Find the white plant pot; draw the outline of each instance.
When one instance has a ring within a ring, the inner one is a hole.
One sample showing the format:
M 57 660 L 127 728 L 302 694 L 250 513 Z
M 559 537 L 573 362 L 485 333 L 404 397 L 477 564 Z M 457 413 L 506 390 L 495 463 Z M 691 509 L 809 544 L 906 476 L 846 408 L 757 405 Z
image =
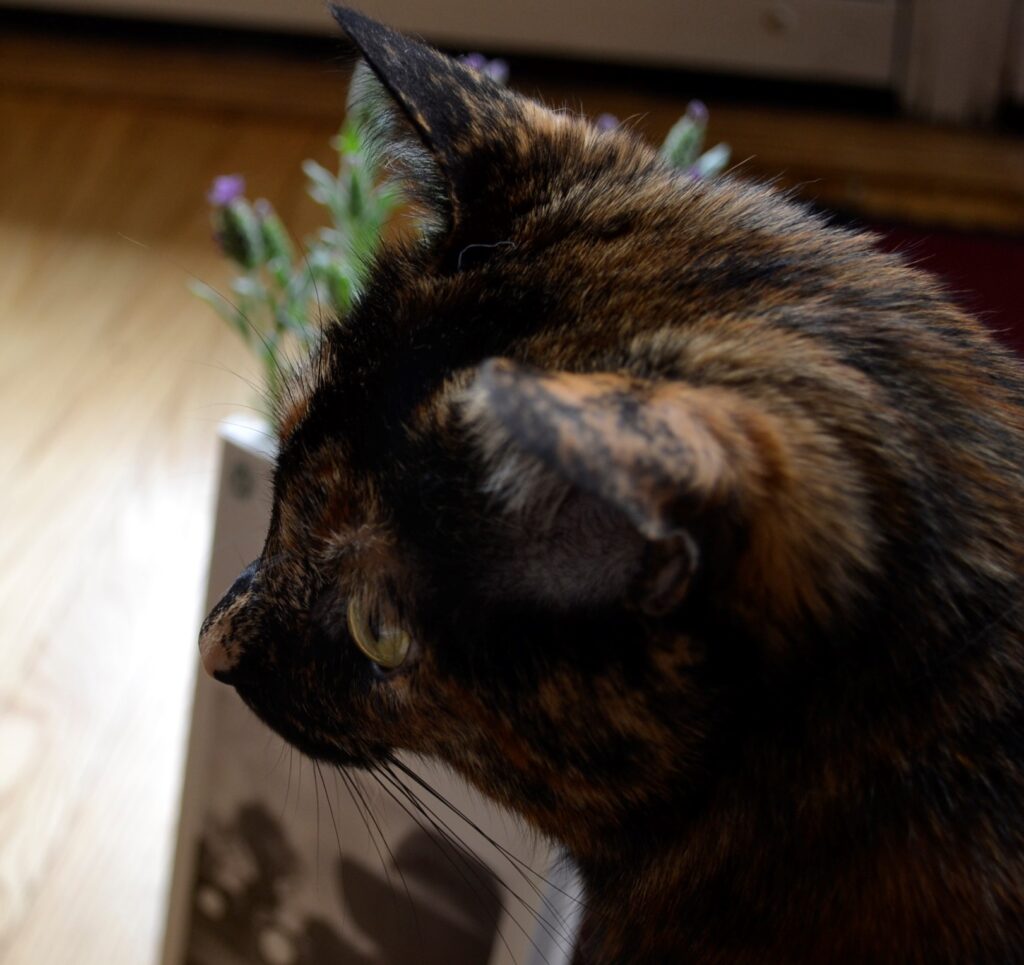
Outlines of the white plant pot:
M 574 885 L 547 850 L 511 816 L 500 812 L 443 770 L 408 760 L 426 780 L 523 865 L 518 865 L 428 794 L 420 792 L 422 806 L 458 833 L 479 860 L 451 850 L 413 807 L 418 823 L 368 777 L 358 779 L 370 820 L 361 816 L 343 779 L 326 769 L 320 775 L 251 714 L 232 689 L 213 682 L 200 672 L 197 676 L 177 844 L 162 961 L 164 965 L 370 965 L 510 965 L 567 963 L 578 902 L 568 896 Z M 234 422 L 221 428 L 222 455 L 206 605 L 209 610 L 247 563 L 259 554 L 269 515 L 269 474 L 274 452 L 263 425 Z

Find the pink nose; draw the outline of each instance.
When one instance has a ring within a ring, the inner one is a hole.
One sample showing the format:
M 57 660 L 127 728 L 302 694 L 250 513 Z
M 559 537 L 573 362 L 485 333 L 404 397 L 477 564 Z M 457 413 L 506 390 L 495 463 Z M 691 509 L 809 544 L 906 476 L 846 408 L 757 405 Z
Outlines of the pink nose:
M 200 654 L 203 667 L 207 674 L 214 678 L 219 679 L 230 672 L 235 663 L 234 659 L 224 646 L 222 636 L 214 626 L 201 636 L 199 644 Z
M 203 667 L 208 674 L 222 682 L 229 683 L 228 675 L 238 663 L 242 648 L 235 627 L 235 619 L 253 603 L 253 585 L 258 572 L 258 561 L 251 564 L 238 576 L 225 595 L 206 618 L 200 631 L 199 646 Z

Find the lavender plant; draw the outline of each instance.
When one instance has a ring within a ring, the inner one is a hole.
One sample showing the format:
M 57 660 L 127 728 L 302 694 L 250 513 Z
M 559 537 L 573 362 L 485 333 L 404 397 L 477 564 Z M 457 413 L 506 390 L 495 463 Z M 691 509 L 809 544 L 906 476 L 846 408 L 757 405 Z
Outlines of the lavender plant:
M 349 312 L 382 240 L 384 229 L 404 200 L 397 183 L 385 177 L 367 147 L 358 107 L 350 101 L 344 123 L 331 144 L 338 158 L 334 172 L 309 159 L 302 164 L 311 198 L 327 210 L 329 224 L 297 245 L 267 199 L 250 202 L 245 196 L 245 179 L 237 173 L 216 178 L 207 196 L 216 242 L 237 271 L 230 283 L 230 297 L 199 280 L 189 286 L 237 331 L 261 362 L 269 412 L 277 412 L 287 351 L 309 349 L 316 336 L 321 316 L 343 316 Z M 717 175 L 727 166 L 731 152 L 724 143 L 703 151 L 708 119 L 707 107 L 695 100 L 669 132 L 659 152 L 668 163 L 700 179 Z M 510 72 L 505 61 L 468 53 L 461 61 L 504 85 Z M 601 130 L 617 128 L 620 120 L 605 112 L 594 120 Z

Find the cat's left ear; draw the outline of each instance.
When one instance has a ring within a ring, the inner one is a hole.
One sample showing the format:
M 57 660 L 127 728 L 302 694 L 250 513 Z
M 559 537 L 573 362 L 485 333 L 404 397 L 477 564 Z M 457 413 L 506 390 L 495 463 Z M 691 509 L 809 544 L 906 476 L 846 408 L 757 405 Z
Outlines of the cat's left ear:
M 369 70 L 357 68 L 352 101 L 381 142 L 378 147 L 385 155 L 411 162 L 413 188 L 422 193 L 424 184 L 440 203 L 441 213 L 450 228 L 458 226 L 470 201 L 478 201 L 493 180 L 494 163 L 507 151 L 514 149 L 514 133 L 525 102 L 482 74 L 437 51 L 352 10 L 332 4 L 332 14 L 361 53 Z

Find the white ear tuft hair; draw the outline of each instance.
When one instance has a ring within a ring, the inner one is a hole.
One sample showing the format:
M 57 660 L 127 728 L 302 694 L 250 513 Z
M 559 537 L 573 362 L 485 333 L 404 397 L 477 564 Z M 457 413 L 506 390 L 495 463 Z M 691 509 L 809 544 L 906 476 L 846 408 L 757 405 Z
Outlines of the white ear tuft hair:
M 365 60 L 360 60 L 355 67 L 350 84 L 347 106 L 348 115 L 356 119 L 371 157 L 386 175 L 400 184 L 406 197 L 421 207 L 427 218 L 427 231 L 436 230 L 444 225 L 448 195 L 446 181 L 435 156 L 425 145 L 383 84 Z
M 573 489 L 570 483 L 517 441 L 492 404 L 489 392 L 478 378 L 464 392 L 461 399 L 463 419 L 478 450 L 482 454 L 487 471 L 484 489 L 511 515 L 534 516 L 539 512 L 545 517 L 554 517 Z M 551 520 L 537 520 L 543 525 Z

